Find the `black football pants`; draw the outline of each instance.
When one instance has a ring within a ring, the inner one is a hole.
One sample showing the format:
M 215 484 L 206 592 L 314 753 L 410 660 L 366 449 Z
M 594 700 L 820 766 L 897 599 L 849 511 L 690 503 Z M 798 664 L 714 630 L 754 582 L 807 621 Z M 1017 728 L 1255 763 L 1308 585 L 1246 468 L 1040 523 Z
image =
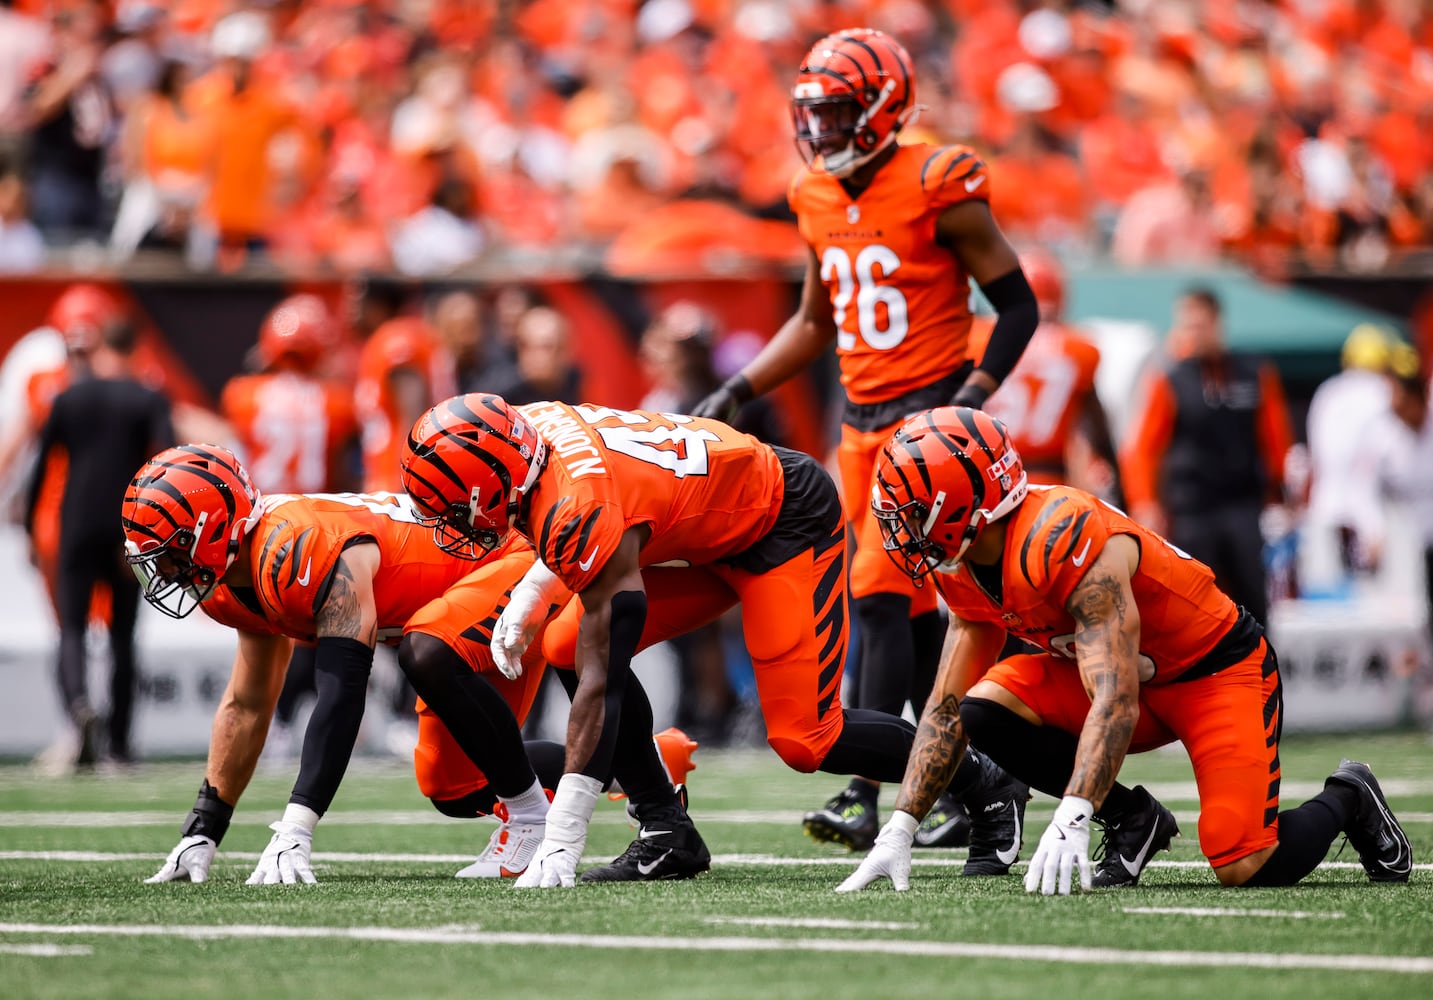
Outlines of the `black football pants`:
M 130 756 L 130 734 L 134 697 L 137 683 L 134 652 L 134 630 L 139 598 L 138 582 L 123 560 L 121 542 L 108 538 L 61 539 L 57 577 L 57 591 L 60 620 L 60 640 L 58 662 L 58 680 L 63 703 L 71 718 L 79 722 L 91 711 L 88 690 L 86 639 L 92 591 L 98 582 L 108 583 L 113 597 L 109 636 L 112 664 L 108 726 L 109 752 L 120 757 Z

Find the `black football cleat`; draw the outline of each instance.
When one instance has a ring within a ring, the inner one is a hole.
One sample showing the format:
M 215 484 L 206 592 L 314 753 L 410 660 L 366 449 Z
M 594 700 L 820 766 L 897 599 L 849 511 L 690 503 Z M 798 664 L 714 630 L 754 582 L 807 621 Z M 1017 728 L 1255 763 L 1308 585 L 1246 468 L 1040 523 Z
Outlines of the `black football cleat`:
M 855 852 L 867 852 L 872 847 L 879 831 L 879 820 L 875 799 L 861 794 L 848 786 L 818 810 L 807 812 L 803 818 L 803 828 L 807 835 L 818 841 L 838 843 Z
M 1376 779 L 1367 764 L 1343 758 L 1340 765 L 1326 781 L 1325 785 L 1334 782 L 1351 787 L 1358 793 L 1359 800 L 1356 812 L 1349 820 L 1345 831 L 1348 841 L 1355 849 L 1370 880 L 1376 882 L 1408 882 L 1412 867 L 1412 852 L 1409 840 L 1391 811 Z
M 962 847 L 970 844 L 971 830 L 971 820 L 964 807 L 948 793 L 940 797 L 918 827 L 913 838 L 913 846 L 923 848 Z
M 684 789 L 678 788 L 683 808 L 667 807 L 654 811 L 642 820 L 637 836 L 624 853 L 606 865 L 584 871 L 579 881 L 591 883 L 632 882 L 690 879 L 711 869 L 711 855 L 694 824 L 686 813 Z
M 978 785 L 963 797 L 965 808 L 970 818 L 969 853 L 963 871 L 964 876 L 1004 876 L 1018 859 L 1022 843 L 1024 813 L 1030 794 L 1027 785 L 1005 772 L 989 758 L 982 755 L 982 776 Z
M 1095 820 L 1103 829 L 1102 839 L 1092 853 L 1095 868 L 1092 877 L 1092 887 L 1097 888 L 1131 887 L 1137 885 L 1141 874 L 1156 852 L 1168 850 L 1173 837 L 1180 833 L 1174 815 L 1142 786 L 1135 786 L 1132 791 L 1138 801 L 1136 806 L 1125 813 L 1108 817 L 1096 816 Z

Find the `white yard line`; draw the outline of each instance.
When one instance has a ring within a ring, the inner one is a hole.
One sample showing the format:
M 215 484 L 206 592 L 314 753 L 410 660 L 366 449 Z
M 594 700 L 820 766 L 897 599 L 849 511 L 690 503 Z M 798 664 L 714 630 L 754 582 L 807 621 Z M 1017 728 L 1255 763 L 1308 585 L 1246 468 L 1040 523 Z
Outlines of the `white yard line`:
M 0 828 L 103 828 L 175 826 L 184 818 L 176 811 L 123 811 L 89 812 L 31 811 L 0 811 Z M 323 819 L 324 827 L 366 825 L 385 826 L 412 826 L 450 823 L 455 821 L 432 810 L 354 810 L 328 812 Z M 800 811 L 704 810 L 697 808 L 692 811 L 693 819 L 700 824 L 765 825 L 799 825 L 802 815 Z M 1053 814 L 1053 803 L 1032 803 L 1027 812 L 1027 824 L 1046 822 Z M 592 821 L 600 825 L 630 825 L 623 811 L 598 811 Z M 1398 812 L 1398 820 L 1404 825 L 1433 823 L 1433 812 Z M 255 812 L 236 819 L 235 826 L 262 824 L 271 818 L 267 814 Z M 1181 824 L 1195 824 L 1198 817 L 1197 809 L 1174 809 L 1174 814 Z M 1299 800 L 1288 799 L 1290 806 Z
M 1338 911 L 1321 912 L 1313 911 L 1285 911 L 1269 909 L 1213 908 L 1185 907 L 1123 907 L 1122 912 L 1128 914 L 1173 915 L 1204 917 L 1245 917 L 1291 919 L 1344 919 L 1345 913 Z
M 923 925 L 916 923 L 852 920 L 824 918 L 747 917 L 743 916 L 711 916 L 704 919 L 708 924 L 815 929 L 866 930 L 876 929 L 885 930 L 902 930 L 917 929 Z
M 69 925 L 0 923 L 0 934 L 141 937 L 200 940 L 241 939 L 329 939 L 500 947 L 551 947 L 584 948 L 607 951 L 746 952 L 804 952 L 990 959 L 1096 965 L 1258 968 L 1416 974 L 1433 974 L 1433 958 L 1420 956 L 1298 954 L 1249 952 L 1145 951 L 1063 946 L 1011 945 L 938 941 L 754 937 L 669 937 L 567 934 L 384 927 L 281 927 L 262 925 L 196 926 L 116 925 Z
M 476 854 L 345 852 L 319 852 L 312 853 L 312 861 L 318 864 L 449 864 L 470 862 Z M 100 852 L 69 850 L 0 850 L 0 861 L 38 861 L 92 863 L 163 860 L 167 855 L 160 852 Z M 796 867 L 812 866 L 854 868 L 859 862 L 862 855 L 803 857 L 778 856 L 765 854 L 730 853 L 713 855 L 714 865 Z M 964 866 L 965 860 L 963 849 L 919 852 L 912 861 L 914 867 L 945 868 Z M 1207 869 L 1207 862 L 1200 860 L 1155 860 L 1147 863 L 1147 868 Z M 259 852 L 220 851 L 219 862 L 257 860 Z M 1324 870 L 1352 870 L 1362 868 L 1358 862 L 1325 861 L 1318 866 Z M 1414 863 L 1413 870 L 1433 871 L 1433 863 Z M 593 861 L 605 856 L 588 854 L 584 860 Z
M 34 957 L 61 957 L 84 956 L 93 954 L 93 948 L 86 945 L 61 945 L 40 942 L 42 943 L 22 943 L 12 944 L 0 943 L 0 954 L 7 954 Z

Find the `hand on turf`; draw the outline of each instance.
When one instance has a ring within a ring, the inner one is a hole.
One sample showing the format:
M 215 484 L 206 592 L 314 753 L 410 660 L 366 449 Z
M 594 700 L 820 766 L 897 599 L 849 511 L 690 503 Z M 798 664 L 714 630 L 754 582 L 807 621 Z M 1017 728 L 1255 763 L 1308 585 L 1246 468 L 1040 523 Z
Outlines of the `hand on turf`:
M 565 843 L 545 837 L 527 868 L 515 883 L 517 888 L 538 888 L 573 887 L 576 881 L 576 869 L 585 845 Z
M 205 882 L 217 848 L 216 842 L 207 836 L 192 835 L 183 837 L 169 855 L 157 873 L 144 881 L 151 884 L 187 880 L 197 884 Z
M 883 877 L 889 878 L 897 892 L 909 889 L 913 835 L 920 822 L 913 816 L 903 811 L 896 811 L 882 828 L 870 852 L 857 869 L 835 890 L 842 893 L 863 890 Z
M 585 848 L 588 825 L 603 784 L 593 778 L 577 773 L 566 773 L 559 782 L 547 813 L 544 839 L 526 870 L 516 881 L 516 888 L 537 888 L 570 887 L 575 885 L 577 864 Z
M 312 832 L 295 823 L 280 820 L 270 825 L 275 834 L 262 854 L 254 871 L 247 881 L 247 885 L 293 884 L 301 881 L 310 884 L 317 882 L 311 867 Z
M 1091 802 L 1081 797 L 1066 795 L 1062 800 L 1031 861 L 1025 877 L 1026 892 L 1040 891 L 1043 895 L 1061 894 L 1068 895 L 1072 889 L 1072 874 L 1078 867 L 1080 888 L 1088 891 L 1091 887 L 1092 870 L 1089 855 L 1090 824 L 1094 810 Z

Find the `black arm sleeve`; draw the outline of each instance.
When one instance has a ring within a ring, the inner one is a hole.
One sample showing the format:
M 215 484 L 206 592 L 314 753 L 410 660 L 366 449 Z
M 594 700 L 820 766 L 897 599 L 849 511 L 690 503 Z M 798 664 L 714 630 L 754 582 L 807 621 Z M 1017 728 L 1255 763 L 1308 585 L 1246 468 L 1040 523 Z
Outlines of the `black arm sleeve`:
M 23 522 L 27 534 L 33 536 L 35 511 L 44 479 L 48 454 L 55 445 L 58 437 L 58 428 L 62 410 L 62 401 L 57 399 L 40 431 L 37 450 L 27 486 Z
M 1037 301 L 1023 271 L 1018 268 L 980 287 L 998 314 L 985 354 L 978 368 L 994 379 L 997 384 L 1002 383 L 1014 368 L 1039 324 L 1039 310 Z
M 299 772 L 289 802 L 303 805 L 322 815 L 330 805 L 345 772 L 356 741 L 365 705 L 368 681 L 374 653 L 371 647 L 355 639 L 324 636 L 317 639 L 315 669 L 317 700 L 305 733 Z
M 645 622 L 647 607 L 646 593 L 640 591 L 622 591 L 612 596 L 608 648 L 607 674 L 602 731 L 592 754 L 582 773 L 606 784 L 610 780 L 619 727 L 632 722 L 623 718 L 621 708 L 628 685 L 638 683 L 632 676 L 630 659 L 636 653 Z

